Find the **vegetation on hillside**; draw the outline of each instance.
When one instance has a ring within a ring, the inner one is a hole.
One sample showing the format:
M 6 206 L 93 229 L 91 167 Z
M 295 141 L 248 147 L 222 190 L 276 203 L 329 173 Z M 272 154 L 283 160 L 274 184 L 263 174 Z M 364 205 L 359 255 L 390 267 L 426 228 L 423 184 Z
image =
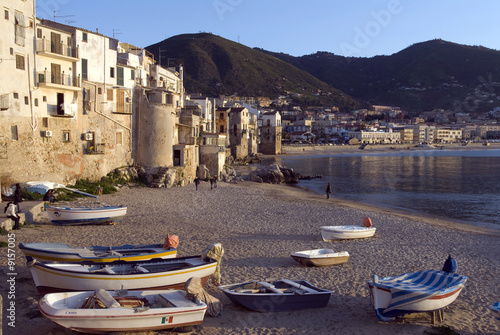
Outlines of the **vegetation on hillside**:
M 158 63 L 176 67 L 182 63 L 184 67 L 184 85 L 189 93 L 201 93 L 208 96 L 231 95 L 260 97 L 264 96 L 274 99 L 280 96 L 292 97 L 297 104 L 336 106 L 346 111 L 358 108 L 363 105 L 346 94 L 288 63 L 276 58 L 240 44 L 209 33 L 187 34 L 175 36 L 145 48 L 155 56 Z M 161 49 L 161 60 L 159 57 Z

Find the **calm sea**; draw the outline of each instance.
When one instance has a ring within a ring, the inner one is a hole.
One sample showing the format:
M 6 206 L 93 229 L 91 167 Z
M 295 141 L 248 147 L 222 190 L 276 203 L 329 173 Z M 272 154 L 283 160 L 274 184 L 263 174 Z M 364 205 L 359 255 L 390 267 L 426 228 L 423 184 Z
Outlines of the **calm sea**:
M 306 176 L 322 175 L 322 179 L 301 180 L 298 185 L 324 194 L 327 182 L 331 183 L 334 197 L 386 207 L 427 214 L 464 221 L 471 224 L 500 228 L 500 149 L 489 149 L 485 150 L 415 150 L 388 152 L 366 152 L 309 156 L 277 156 L 265 162 L 276 162 Z

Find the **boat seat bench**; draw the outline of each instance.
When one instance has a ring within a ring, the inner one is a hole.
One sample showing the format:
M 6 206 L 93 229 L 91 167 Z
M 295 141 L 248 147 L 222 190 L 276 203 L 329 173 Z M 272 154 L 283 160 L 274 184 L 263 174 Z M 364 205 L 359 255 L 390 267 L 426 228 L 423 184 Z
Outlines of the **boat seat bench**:
M 177 291 L 171 291 L 173 292 L 163 293 L 159 296 L 176 307 L 189 307 L 194 305 L 194 303 L 190 301 L 181 293 Z

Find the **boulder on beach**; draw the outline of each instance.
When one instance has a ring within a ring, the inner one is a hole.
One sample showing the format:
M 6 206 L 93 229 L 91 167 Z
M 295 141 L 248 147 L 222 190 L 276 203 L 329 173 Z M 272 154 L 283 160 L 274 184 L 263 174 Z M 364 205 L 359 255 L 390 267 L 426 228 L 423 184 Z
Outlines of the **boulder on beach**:
M 248 180 L 256 182 L 265 183 L 277 184 L 286 183 L 297 183 L 301 176 L 292 169 L 281 166 L 277 164 L 270 164 L 259 168 L 249 173 Z

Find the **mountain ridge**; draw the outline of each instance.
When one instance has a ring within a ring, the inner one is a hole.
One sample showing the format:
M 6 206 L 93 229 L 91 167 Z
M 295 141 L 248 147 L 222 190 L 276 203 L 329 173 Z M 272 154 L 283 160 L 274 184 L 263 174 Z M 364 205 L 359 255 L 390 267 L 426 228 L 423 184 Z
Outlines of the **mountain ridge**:
M 272 98 L 283 95 L 293 96 L 295 104 L 337 106 L 343 111 L 366 107 L 370 104 L 399 106 L 409 111 L 417 113 L 437 108 L 448 109 L 456 112 L 483 113 L 499 105 L 500 69 L 500 52 L 480 46 L 468 46 L 437 39 L 414 44 L 394 54 L 370 57 L 345 57 L 322 51 L 298 57 L 257 48 L 251 48 L 209 33 L 176 35 L 145 48 L 158 60 L 175 59 L 174 64 L 185 64 L 185 85 L 188 91 L 212 95 L 268 96 Z

